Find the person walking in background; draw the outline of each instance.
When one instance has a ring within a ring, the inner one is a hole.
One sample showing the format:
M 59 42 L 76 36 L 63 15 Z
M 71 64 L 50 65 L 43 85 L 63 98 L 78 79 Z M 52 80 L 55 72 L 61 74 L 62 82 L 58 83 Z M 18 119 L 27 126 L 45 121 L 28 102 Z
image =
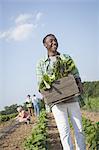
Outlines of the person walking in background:
M 44 45 L 47 50 L 47 57 L 46 57 L 38 62 L 40 63 L 37 64 L 37 72 L 38 88 L 40 92 L 43 87 L 43 90 L 48 90 L 51 88 L 50 81 L 56 81 L 56 76 L 58 80 L 59 78 L 58 73 L 65 73 L 66 75 L 71 74 L 73 75 L 75 79 L 79 89 L 80 93 L 84 92 L 83 91 L 82 85 L 78 70 L 74 63 L 74 62 L 70 56 L 66 54 L 62 54 L 57 51 L 58 46 L 58 42 L 56 37 L 52 34 L 48 34 L 48 35 L 44 37 L 43 42 Z M 85 140 L 83 132 L 82 124 L 82 120 L 79 103 L 79 97 L 77 96 L 73 98 L 72 98 L 67 101 L 64 98 L 64 101 L 54 105 L 51 108 L 57 125 L 61 140 L 62 145 L 64 150 L 74 150 L 71 138 L 69 122 L 68 121 L 68 117 L 69 115 L 74 129 L 75 136 L 76 150 L 84 150 L 86 149 Z M 45 81 L 46 78 L 46 83 Z
M 34 93 L 32 100 L 32 104 L 33 102 L 35 116 L 39 116 L 40 111 L 38 98 L 37 98 L 35 94 Z
M 26 106 L 31 117 L 32 116 L 33 117 L 34 116 L 33 112 L 33 108 L 31 96 L 29 95 L 27 95 L 26 102 Z
M 28 124 L 30 123 L 30 117 L 29 113 L 24 110 L 22 106 L 21 106 L 17 108 L 18 113 L 19 113 L 15 119 L 17 120 L 15 121 L 24 122 Z

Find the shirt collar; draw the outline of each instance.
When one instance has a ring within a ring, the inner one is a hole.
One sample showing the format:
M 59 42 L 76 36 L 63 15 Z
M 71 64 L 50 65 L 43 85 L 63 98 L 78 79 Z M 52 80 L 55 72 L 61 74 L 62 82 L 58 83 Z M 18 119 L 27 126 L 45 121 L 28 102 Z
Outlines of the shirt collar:
M 47 55 L 49 54 L 47 54 L 44 59 L 45 62 L 50 60 L 49 56 Z M 57 54 L 58 55 L 60 56 L 61 55 L 58 51 Z

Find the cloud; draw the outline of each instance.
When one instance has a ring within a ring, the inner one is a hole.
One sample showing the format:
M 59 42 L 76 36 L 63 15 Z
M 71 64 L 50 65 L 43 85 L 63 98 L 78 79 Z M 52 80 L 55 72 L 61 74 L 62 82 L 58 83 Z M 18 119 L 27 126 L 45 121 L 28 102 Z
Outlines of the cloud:
M 39 21 L 41 18 L 43 14 L 40 12 L 39 11 L 36 15 L 36 21 Z
M 22 41 L 30 37 L 32 37 L 30 36 L 34 33 L 33 32 L 37 27 L 37 25 L 35 25 L 26 23 L 24 24 L 18 25 L 14 28 L 10 29 L 7 31 L 0 33 L 0 38 L 2 39 L 6 39 L 7 41 L 11 40 L 18 41 Z
M 9 35 L 9 31 L 4 31 L 6 32 L 0 32 L 0 39 L 7 37 Z
M 28 38 L 32 35 L 33 31 L 33 30 L 37 27 L 32 24 L 21 24 L 23 25 L 19 25 L 11 31 L 9 37 L 7 38 L 12 39 L 16 41 L 21 41 Z
M 15 20 L 16 25 L 17 24 L 21 24 L 25 23 L 30 20 L 32 19 L 33 15 L 31 14 L 20 14 Z
M 41 22 L 40 24 L 39 22 L 42 16 L 42 13 L 40 12 L 36 13 L 35 15 L 31 14 L 21 14 L 15 18 L 14 23 L 15 21 L 14 27 L 9 28 L 7 31 L 1 32 L 0 33 L 0 39 L 11 40 L 17 41 L 21 41 L 26 39 L 32 36 L 34 31 L 37 27 L 41 26 Z

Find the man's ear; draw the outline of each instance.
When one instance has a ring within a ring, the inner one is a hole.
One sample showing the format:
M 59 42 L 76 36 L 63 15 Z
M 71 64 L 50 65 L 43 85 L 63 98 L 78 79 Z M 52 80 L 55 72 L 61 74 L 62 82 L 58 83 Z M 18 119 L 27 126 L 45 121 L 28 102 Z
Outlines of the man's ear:
M 44 45 L 47 49 L 47 44 L 45 43 L 44 44 Z

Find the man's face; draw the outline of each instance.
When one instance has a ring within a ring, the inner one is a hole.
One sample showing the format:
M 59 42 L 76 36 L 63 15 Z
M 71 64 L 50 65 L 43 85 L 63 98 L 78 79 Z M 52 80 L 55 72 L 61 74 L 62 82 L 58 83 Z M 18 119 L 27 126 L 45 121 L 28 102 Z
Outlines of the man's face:
M 56 38 L 53 36 L 50 36 L 46 37 L 44 45 L 47 49 L 49 52 L 56 52 L 58 47 L 58 43 Z

